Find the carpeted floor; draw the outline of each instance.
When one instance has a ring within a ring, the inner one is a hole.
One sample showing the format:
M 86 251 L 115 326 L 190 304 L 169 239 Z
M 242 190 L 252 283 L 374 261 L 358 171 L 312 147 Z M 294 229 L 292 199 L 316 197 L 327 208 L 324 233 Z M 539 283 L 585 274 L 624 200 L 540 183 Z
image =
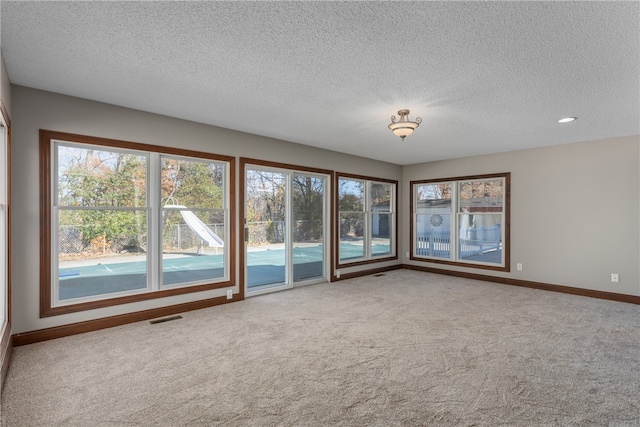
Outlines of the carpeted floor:
M 2 419 L 4 427 L 23 426 L 336 426 L 640 426 L 640 306 L 398 269 L 380 277 L 370 276 L 260 296 L 241 302 L 182 314 L 182 319 L 152 325 L 144 322 L 16 348 L 2 397 Z

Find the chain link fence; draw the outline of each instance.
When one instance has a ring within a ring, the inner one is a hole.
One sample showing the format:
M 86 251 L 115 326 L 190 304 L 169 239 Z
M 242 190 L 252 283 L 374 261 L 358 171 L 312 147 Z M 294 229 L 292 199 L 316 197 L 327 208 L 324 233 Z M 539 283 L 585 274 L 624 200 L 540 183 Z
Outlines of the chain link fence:
M 217 253 L 220 248 L 212 248 L 196 233 L 186 224 L 176 224 L 165 228 L 163 234 L 163 252 L 194 252 L 203 253 L 212 252 Z M 226 242 L 225 229 L 224 224 L 220 223 L 216 224 L 204 224 L 223 241 Z
M 145 252 L 146 237 L 142 235 L 138 235 L 122 234 L 108 238 L 105 234 L 92 239 L 84 238 L 81 227 L 72 225 L 60 227 L 58 233 L 58 253 L 61 258 L 88 258 L 99 256 L 114 254 L 136 253 Z
M 93 239 L 85 239 L 80 226 L 68 225 L 59 227 L 58 236 L 58 253 L 60 258 L 73 259 L 90 258 L 100 256 L 118 254 L 130 254 L 146 252 L 146 235 L 127 235 L 109 236 L 103 235 Z M 206 242 L 186 224 L 178 224 L 167 227 L 163 230 L 162 243 L 163 252 L 178 252 L 217 253 L 220 248 L 210 248 Z M 259 245 L 285 242 L 285 221 L 248 222 L 250 245 Z M 293 237 L 295 242 L 312 242 L 321 241 L 323 237 L 323 224 L 322 220 L 312 221 L 301 220 L 293 223 Z M 223 223 L 205 225 L 223 241 L 226 242 L 225 227 Z
M 60 226 L 58 233 L 58 254 L 61 259 L 78 259 L 117 254 L 128 254 L 143 253 L 147 251 L 146 242 L 146 235 L 124 235 L 109 236 L 103 235 L 93 239 L 84 239 L 81 227 L 70 225 L 68 226 Z M 217 253 L 218 248 L 210 248 L 206 242 L 186 224 L 177 224 L 164 229 L 162 242 L 163 252 L 210 252 Z M 225 228 L 223 223 L 216 224 L 206 224 L 209 229 L 225 242 Z
M 286 230 L 285 221 L 258 221 L 247 223 L 249 230 L 249 244 L 257 246 L 265 244 L 284 243 Z M 313 242 L 322 241 L 323 237 L 323 220 L 300 220 L 293 223 L 293 239 L 297 242 Z

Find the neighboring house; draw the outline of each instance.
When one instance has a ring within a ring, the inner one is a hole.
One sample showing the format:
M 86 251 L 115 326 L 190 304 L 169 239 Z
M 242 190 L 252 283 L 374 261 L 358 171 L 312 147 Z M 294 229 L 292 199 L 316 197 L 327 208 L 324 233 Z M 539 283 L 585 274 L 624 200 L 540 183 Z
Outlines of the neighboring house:
M 386 213 L 390 211 L 390 202 L 391 201 L 387 200 L 376 204 L 372 206 L 372 236 L 377 237 L 388 237 L 390 232 L 390 225 L 389 223 L 390 219 L 389 215 L 376 215 L 376 213 L 382 212 Z
M 415 236 L 417 253 L 426 256 L 442 258 L 448 258 L 450 254 L 451 233 L 456 231 L 451 229 L 452 225 L 457 223 L 460 243 L 460 256 L 464 258 L 502 249 L 502 234 L 500 222 L 501 215 L 491 215 L 491 212 L 502 213 L 501 198 L 479 198 L 467 200 L 469 206 L 461 207 L 458 218 L 452 218 L 452 208 L 450 199 L 431 199 L 418 201 Z

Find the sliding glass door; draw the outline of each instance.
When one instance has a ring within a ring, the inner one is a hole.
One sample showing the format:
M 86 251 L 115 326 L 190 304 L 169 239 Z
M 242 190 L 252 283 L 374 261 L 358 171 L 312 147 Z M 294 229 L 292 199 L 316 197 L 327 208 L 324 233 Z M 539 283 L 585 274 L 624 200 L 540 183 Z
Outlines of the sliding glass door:
M 327 207 L 326 196 L 327 180 L 326 176 L 271 167 L 247 165 L 245 172 L 245 246 L 246 290 L 248 295 L 261 293 L 284 288 L 290 288 L 295 285 L 326 280 L 326 267 L 327 251 L 325 227 Z
M 292 181 L 292 218 L 293 272 L 294 283 L 323 276 L 324 260 L 324 242 L 325 178 L 302 174 L 294 174 Z
M 245 228 L 248 232 L 248 238 L 246 247 L 247 283 L 248 290 L 270 286 L 281 285 L 287 283 L 286 270 L 286 210 L 287 188 L 287 174 L 266 170 L 246 169 L 246 224 Z

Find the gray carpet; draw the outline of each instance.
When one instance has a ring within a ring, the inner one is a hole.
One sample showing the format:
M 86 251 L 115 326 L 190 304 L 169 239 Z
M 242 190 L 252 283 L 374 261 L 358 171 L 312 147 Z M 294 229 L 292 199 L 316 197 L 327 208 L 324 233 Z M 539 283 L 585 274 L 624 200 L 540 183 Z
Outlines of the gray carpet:
M 183 319 L 153 325 L 146 322 L 16 348 L 2 398 L 2 426 L 325 426 L 425 426 L 640 426 L 640 306 L 397 269 L 380 277 L 370 276 L 329 284 L 314 285 L 252 298 L 245 301 L 183 314 Z

